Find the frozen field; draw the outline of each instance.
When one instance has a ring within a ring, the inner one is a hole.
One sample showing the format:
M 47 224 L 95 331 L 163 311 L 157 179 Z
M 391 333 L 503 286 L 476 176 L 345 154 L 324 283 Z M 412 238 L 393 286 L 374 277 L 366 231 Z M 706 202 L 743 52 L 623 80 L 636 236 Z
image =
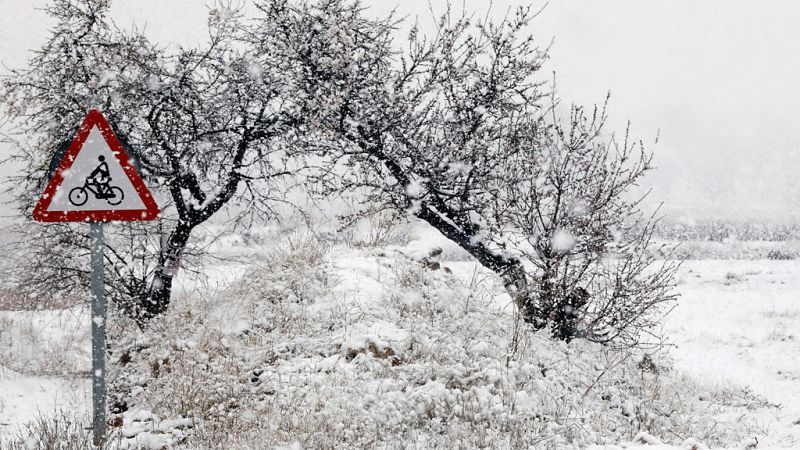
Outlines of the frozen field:
M 677 367 L 696 378 L 715 383 L 733 383 L 747 386 L 770 402 L 781 405 L 780 414 L 773 418 L 764 418 L 763 433 L 777 437 L 774 443 L 800 448 L 800 261 L 742 260 L 718 260 L 713 261 L 686 261 L 680 274 L 679 290 L 682 295 L 678 305 L 667 320 L 666 333 L 678 347 L 672 351 Z M 785 433 L 785 439 L 777 438 Z
M 704 384 L 725 388 L 729 386 L 747 386 L 753 392 L 753 410 L 758 410 L 753 431 L 760 441 L 758 448 L 800 448 L 800 314 L 800 261 L 695 260 L 685 262 L 680 272 L 678 288 L 681 294 L 679 302 L 665 322 L 665 334 L 674 346 L 670 352 L 677 370 Z M 87 412 L 90 394 L 85 378 L 88 368 L 89 343 L 85 313 L 80 308 L 60 312 L 46 311 L 40 312 L 0 311 L 0 439 L 18 433 L 23 424 L 41 415 L 53 415 L 58 411 Z M 348 292 L 379 290 L 381 286 L 367 276 L 360 278 L 359 273 L 370 273 L 369 263 L 343 259 L 341 263 L 353 277 L 338 282 L 335 288 L 347 298 Z M 470 262 L 448 261 L 446 250 L 442 262 L 452 268 L 454 275 L 468 282 L 474 270 Z M 415 252 L 413 243 L 403 250 L 409 254 Z M 675 436 L 660 436 L 666 441 L 674 440 Z M 231 279 L 231 271 L 219 270 Z M 732 442 L 729 447 L 735 448 L 740 443 Z

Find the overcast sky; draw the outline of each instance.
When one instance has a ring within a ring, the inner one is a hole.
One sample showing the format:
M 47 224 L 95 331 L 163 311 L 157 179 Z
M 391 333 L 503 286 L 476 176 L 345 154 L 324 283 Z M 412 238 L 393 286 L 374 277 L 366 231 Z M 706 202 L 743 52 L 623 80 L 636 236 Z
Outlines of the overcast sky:
M 722 214 L 737 216 L 779 215 L 799 217 L 800 191 L 798 184 L 800 133 L 800 2 L 788 0 L 552 0 L 530 28 L 543 47 L 554 41 L 546 74 L 549 79 L 554 71 L 562 100 L 589 105 L 599 102 L 611 91 L 611 126 L 621 131 L 630 119 L 634 133 L 652 145 L 659 129 L 661 140 L 653 148 L 658 169 L 647 181 L 653 188 L 652 200 L 665 201 L 668 211 L 688 212 L 693 215 Z M 153 40 L 191 45 L 204 37 L 207 6 L 199 0 L 116 0 L 112 9 L 115 21 L 121 26 L 146 25 L 146 32 Z M 23 67 L 30 51 L 44 40 L 49 23 L 40 9 L 43 0 L 0 0 L 0 61 L 10 67 Z M 381 15 L 396 7 L 400 16 L 418 17 L 423 25 L 430 22 L 429 0 L 369 0 L 372 13 Z M 538 9 L 545 3 L 494 0 L 491 12 L 496 18 L 518 4 L 531 4 Z M 465 8 L 484 14 L 490 2 L 483 0 L 464 0 Z M 442 13 L 446 0 L 430 0 L 434 12 Z M 0 168 L 7 175 L 9 168 Z

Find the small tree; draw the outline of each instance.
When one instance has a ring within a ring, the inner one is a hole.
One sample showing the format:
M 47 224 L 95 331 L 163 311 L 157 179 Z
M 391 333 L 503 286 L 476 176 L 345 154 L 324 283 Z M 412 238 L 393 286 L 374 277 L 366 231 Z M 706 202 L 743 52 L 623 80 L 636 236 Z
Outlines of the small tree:
M 630 167 L 630 148 L 614 155 L 614 147 L 601 143 L 602 120 L 588 124 L 577 108 L 567 128 L 554 120 L 551 97 L 536 76 L 546 55 L 524 33 L 533 15 L 524 7 L 498 24 L 475 21 L 465 15 L 455 17 L 448 11 L 439 22 L 435 35 L 428 39 L 413 26 L 404 52 L 394 48 L 392 19 L 367 19 L 358 1 L 323 0 L 313 3 L 263 2 L 263 26 L 252 34 L 257 45 L 293 60 L 293 77 L 311 102 L 316 101 L 314 121 L 325 133 L 324 145 L 316 141 L 308 143 L 333 161 L 334 190 L 356 189 L 365 193 L 367 210 L 404 210 L 432 226 L 501 277 L 526 320 L 539 328 L 550 325 L 555 335 L 566 340 L 578 335 L 603 342 L 620 341 L 637 335 L 637 328 L 648 324 L 645 314 L 668 299 L 672 273 L 668 267 L 649 275 L 650 259 L 644 255 L 653 224 L 635 219 L 637 202 L 624 202 L 626 192 L 650 166 L 645 155 Z M 580 200 L 592 214 L 580 216 L 563 211 Z M 566 238 L 581 245 L 560 248 Z M 642 224 L 640 234 L 624 233 Z M 619 264 L 603 264 L 613 258 Z
M 286 145 L 280 144 L 302 128 L 301 98 L 288 91 L 278 65 L 258 65 L 239 45 L 239 17 L 235 10 L 220 8 L 212 10 L 209 19 L 209 41 L 201 48 L 180 49 L 171 53 L 147 41 L 141 33 L 120 31 L 108 19 L 109 0 L 54 0 L 46 11 L 58 21 L 48 41 L 34 56 L 28 69 L 16 71 L 3 78 L 0 88 L 5 113 L 26 141 L 18 144 L 16 158 L 23 163 L 23 172 L 14 186 L 23 214 L 27 216 L 43 183 L 51 154 L 90 107 L 103 109 L 118 132 L 122 133 L 137 152 L 149 186 L 160 190 L 165 219 L 149 228 L 148 233 L 159 230 L 166 236 L 153 246 L 145 246 L 147 265 L 139 274 L 139 279 L 149 278 L 148 287 L 128 310 L 141 325 L 167 308 L 176 271 L 193 230 L 225 207 L 236 206 L 238 219 L 247 214 L 271 215 L 273 201 L 284 202 L 283 190 L 292 183 L 287 179 L 300 169 L 299 159 L 291 159 Z M 76 227 L 58 228 L 76 234 Z M 111 241 L 125 246 L 125 238 Z
M 581 337 L 608 344 L 630 344 L 643 342 L 642 334 L 655 325 L 653 314 L 658 307 L 676 297 L 671 292 L 676 265 L 668 262 L 658 265 L 651 240 L 657 223 L 653 216 L 646 216 L 637 208 L 644 198 L 635 196 L 630 191 L 651 168 L 652 155 L 646 152 L 640 142 L 632 144 L 627 132 L 622 142 L 601 133 L 605 122 L 605 107 L 587 116 L 582 108 L 573 106 L 566 126 L 553 114 L 552 125 L 532 136 L 521 152 L 508 160 L 504 171 L 513 182 L 505 186 L 499 220 L 506 227 L 505 237 L 514 247 L 527 268 L 527 289 L 520 293 L 535 301 L 536 320 L 550 325 L 554 334 L 564 340 Z

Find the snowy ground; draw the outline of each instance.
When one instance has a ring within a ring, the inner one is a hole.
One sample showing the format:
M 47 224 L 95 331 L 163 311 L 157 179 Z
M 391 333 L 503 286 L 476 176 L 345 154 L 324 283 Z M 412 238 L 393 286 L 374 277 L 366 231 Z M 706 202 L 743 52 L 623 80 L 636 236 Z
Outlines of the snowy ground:
M 69 378 L 54 376 L 35 376 L 22 374 L 5 368 L 0 368 L 0 439 L 4 435 L 9 436 L 19 432 L 24 425 L 35 420 L 41 415 L 52 415 L 58 411 L 90 413 L 91 397 L 90 383 L 84 378 Z
M 87 378 L 90 368 L 90 346 L 88 326 L 88 316 L 84 307 L 55 311 L 0 311 L 0 437 L 16 434 L 23 425 L 42 415 L 51 415 L 60 411 L 79 412 L 90 411 L 91 399 L 90 383 Z
M 767 417 L 763 424 L 764 434 L 781 435 L 774 443 L 800 447 L 800 261 L 771 261 L 720 260 L 716 261 L 686 261 L 681 272 L 679 289 L 682 295 L 678 306 L 668 318 L 666 329 L 668 335 L 677 346 L 673 353 L 678 367 L 693 377 L 715 383 L 733 383 L 747 386 L 771 402 L 781 405 L 780 414 L 771 421 Z
M 722 386 L 743 385 L 780 407 L 758 416 L 756 433 L 760 441 L 758 448 L 800 448 L 800 297 L 800 261 L 699 260 L 685 262 L 681 270 L 678 289 L 682 295 L 677 306 L 665 323 L 665 333 L 676 346 L 671 352 L 677 369 L 702 382 Z M 61 410 L 87 413 L 90 397 L 85 377 L 88 367 L 88 323 L 83 311 L 75 309 L 67 312 L 26 312 L 0 311 L 0 441 L 18 432 L 21 426 L 41 414 L 49 415 Z M 353 277 L 339 280 L 334 289 L 344 298 L 359 291 L 368 292 L 381 290 L 380 277 L 358 276 L 373 269 L 368 260 L 351 259 L 343 262 Z M 446 246 L 442 261 L 456 276 L 468 282 L 476 273 L 474 267 L 454 250 Z M 425 250 L 428 241 L 416 242 L 412 239 L 401 251 L 412 257 Z M 215 268 L 220 277 L 231 280 L 235 271 Z

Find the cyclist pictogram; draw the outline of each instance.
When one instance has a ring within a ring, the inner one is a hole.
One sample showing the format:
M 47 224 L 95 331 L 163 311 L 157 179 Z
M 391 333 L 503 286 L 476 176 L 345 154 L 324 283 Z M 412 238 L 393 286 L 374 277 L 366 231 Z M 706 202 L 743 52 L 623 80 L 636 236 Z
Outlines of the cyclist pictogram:
M 111 205 L 118 205 L 124 200 L 124 193 L 122 189 L 116 186 L 110 186 L 111 179 L 109 169 L 104 156 L 100 155 L 97 159 L 101 162 L 85 179 L 84 185 L 72 189 L 69 193 L 69 202 L 76 206 L 82 206 L 88 199 L 89 193 L 93 194 L 96 199 L 100 200 L 105 199 Z

